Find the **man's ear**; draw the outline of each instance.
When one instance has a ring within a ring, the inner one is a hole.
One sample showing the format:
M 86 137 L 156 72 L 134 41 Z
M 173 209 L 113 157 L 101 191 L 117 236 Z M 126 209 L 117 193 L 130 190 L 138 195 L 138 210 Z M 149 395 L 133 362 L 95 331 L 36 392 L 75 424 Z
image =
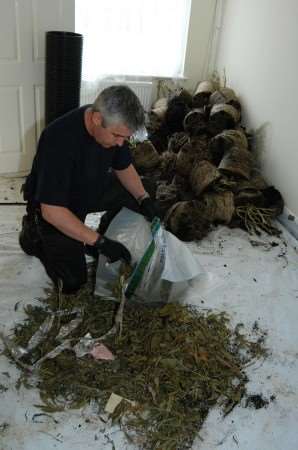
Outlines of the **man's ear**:
M 98 126 L 102 125 L 103 119 L 103 117 L 101 113 L 97 111 L 93 113 L 93 121 L 96 126 Z

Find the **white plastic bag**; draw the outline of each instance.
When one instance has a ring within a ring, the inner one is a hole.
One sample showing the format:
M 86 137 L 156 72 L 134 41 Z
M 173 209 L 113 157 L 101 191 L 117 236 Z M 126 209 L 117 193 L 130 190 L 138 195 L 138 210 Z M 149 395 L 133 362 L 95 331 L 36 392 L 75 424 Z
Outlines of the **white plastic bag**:
M 185 244 L 163 228 L 157 220 L 150 225 L 143 216 L 125 208 L 123 208 L 111 223 L 106 233 L 107 237 L 118 241 L 127 247 L 132 256 L 132 264 L 136 266 L 126 288 L 126 295 L 147 303 L 173 301 L 182 301 L 191 282 L 204 273 L 197 256 L 193 255 Z M 96 277 L 95 294 L 113 299 L 112 286 L 116 283 L 119 276 L 120 262 L 109 264 L 104 256 L 100 254 Z

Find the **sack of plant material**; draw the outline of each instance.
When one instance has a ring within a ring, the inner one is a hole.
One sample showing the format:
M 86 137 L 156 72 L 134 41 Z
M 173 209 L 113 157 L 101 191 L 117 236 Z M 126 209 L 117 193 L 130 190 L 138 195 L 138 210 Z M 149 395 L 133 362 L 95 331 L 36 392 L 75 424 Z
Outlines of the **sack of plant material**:
M 107 237 L 118 241 L 127 247 L 132 256 L 132 272 L 125 271 L 124 265 L 119 261 L 109 264 L 107 260 L 102 254 L 99 258 L 96 276 L 95 294 L 106 298 L 117 299 L 122 293 L 118 291 L 122 289 L 126 297 L 147 303 L 158 302 L 181 301 L 186 298 L 187 289 L 193 284 L 194 280 L 198 280 L 205 275 L 197 257 L 193 255 L 187 245 L 178 239 L 172 234 L 164 229 L 159 220 L 155 219 L 150 225 L 142 215 L 123 208 L 111 223 L 106 233 Z M 126 277 L 124 285 L 119 282 L 122 277 Z

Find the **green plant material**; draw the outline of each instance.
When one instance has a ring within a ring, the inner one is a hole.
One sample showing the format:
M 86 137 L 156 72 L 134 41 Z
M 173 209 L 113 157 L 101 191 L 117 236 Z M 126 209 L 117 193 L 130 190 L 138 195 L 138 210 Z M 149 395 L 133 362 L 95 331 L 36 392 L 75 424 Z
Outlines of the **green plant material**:
M 4 422 L 0 424 L 0 435 L 3 434 L 9 429 L 10 425 L 9 423 L 5 422 Z
M 5 392 L 9 389 L 7 387 L 0 383 L 0 394 Z
M 128 145 L 131 150 L 134 150 L 136 147 L 138 143 L 138 141 L 135 136 L 131 136 L 128 141 Z
M 121 301 L 122 295 L 123 294 L 124 282 L 128 279 L 132 272 L 132 267 L 126 263 L 123 262 L 120 267 L 119 274 L 119 275 L 116 282 L 112 287 L 112 292 L 115 298 Z
M 95 399 L 103 409 L 112 392 L 136 403 L 132 406 L 129 402 L 122 401 L 112 415 L 113 421 L 119 421 L 127 436 L 137 436 L 144 449 L 174 450 L 190 448 L 212 405 L 221 404 L 226 414 L 238 403 L 244 394 L 247 380 L 244 370 L 245 365 L 264 354 L 262 343 L 249 341 L 240 331 L 240 326 L 231 331 L 229 321 L 225 314 L 203 313 L 192 307 L 175 304 L 155 305 L 137 304 L 128 299 L 126 303 L 121 335 L 107 335 L 105 343 L 115 356 L 115 361 L 95 361 L 89 354 L 79 359 L 69 348 L 53 359 L 44 360 L 38 369 L 39 380 L 38 384 L 42 405 L 38 405 L 46 414 L 69 408 L 79 408 Z M 15 342 L 25 347 L 30 338 L 44 320 L 49 310 L 54 311 L 58 308 L 71 310 L 82 306 L 84 311 L 83 321 L 72 332 L 70 337 L 75 343 L 88 332 L 95 338 L 102 336 L 115 324 L 115 310 L 119 304 L 102 298 L 94 298 L 87 287 L 76 296 L 61 296 L 58 303 L 56 293 L 51 293 L 40 307 L 26 307 L 27 320 L 15 328 Z M 59 344 L 56 338 L 61 327 L 74 318 L 70 315 L 60 315 L 60 324 L 57 319 L 49 332 L 48 338 L 39 345 L 24 361 L 28 363 L 40 358 Z

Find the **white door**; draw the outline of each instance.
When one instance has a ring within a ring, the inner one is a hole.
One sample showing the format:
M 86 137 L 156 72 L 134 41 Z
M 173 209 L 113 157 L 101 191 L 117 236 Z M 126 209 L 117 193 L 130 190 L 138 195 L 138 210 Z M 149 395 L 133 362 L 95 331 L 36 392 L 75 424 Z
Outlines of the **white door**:
M 45 67 L 45 31 L 74 31 L 74 0 L 0 0 L 0 174 L 9 173 L 27 172 L 31 167 L 32 160 L 35 153 L 37 141 L 44 124 L 44 89 Z

